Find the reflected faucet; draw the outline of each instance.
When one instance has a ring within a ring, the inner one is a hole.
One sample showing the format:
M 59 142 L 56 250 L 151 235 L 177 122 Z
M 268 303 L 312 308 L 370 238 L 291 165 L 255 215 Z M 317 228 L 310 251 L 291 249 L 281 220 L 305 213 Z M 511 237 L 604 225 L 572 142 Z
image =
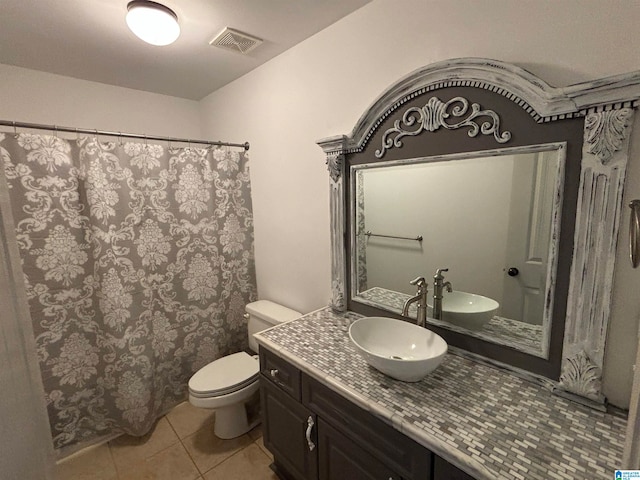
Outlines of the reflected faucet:
M 416 285 L 418 288 L 417 294 L 413 297 L 409 298 L 404 304 L 402 312 L 402 316 L 409 317 L 409 308 L 411 304 L 418 302 L 417 307 L 417 326 L 426 327 L 427 307 L 427 299 L 428 285 L 424 277 L 420 276 L 409 283 L 412 285 Z
M 441 272 L 448 272 L 448 268 L 439 268 L 434 276 L 433 310 L 432 314 L 434 319 L 442 320 L 442 309 L 443 289 L 447 290 L 450 294 L 453 290 L 450 281 L 444 282 L 444 277 Z

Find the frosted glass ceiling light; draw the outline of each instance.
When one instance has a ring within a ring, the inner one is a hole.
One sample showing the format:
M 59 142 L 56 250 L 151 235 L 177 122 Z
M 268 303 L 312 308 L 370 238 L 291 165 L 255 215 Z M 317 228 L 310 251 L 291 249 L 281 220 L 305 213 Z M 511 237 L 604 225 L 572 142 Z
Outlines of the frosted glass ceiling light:
M 128 11 L 126 18 L 127 25 L 135 35 L 144 41 L 153 45 L 162 46 L 168 45 L 174 42 L 178 37 L 180 33 L 180 27 L 178 23 L 177 15 L 172 10 L 165 6 L 155 2 L 147 0 L 135 0 L 128 3 L 127 7 Z

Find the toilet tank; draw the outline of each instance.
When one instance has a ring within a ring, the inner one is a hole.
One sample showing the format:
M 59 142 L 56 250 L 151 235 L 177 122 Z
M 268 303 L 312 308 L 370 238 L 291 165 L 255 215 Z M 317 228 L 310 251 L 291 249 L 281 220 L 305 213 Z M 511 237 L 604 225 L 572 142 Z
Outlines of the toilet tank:
M 293 320 L 302 316 L 302 313 L 288 308 L 268 300 L 258 300 L 258 301 L 247 304 L 245 308 L 248 316 L 248 336 L 249 346 L 252 351 L 258 352 L 258 345 L 256 341 L 253 337 L 253 334 L 287 321 Z

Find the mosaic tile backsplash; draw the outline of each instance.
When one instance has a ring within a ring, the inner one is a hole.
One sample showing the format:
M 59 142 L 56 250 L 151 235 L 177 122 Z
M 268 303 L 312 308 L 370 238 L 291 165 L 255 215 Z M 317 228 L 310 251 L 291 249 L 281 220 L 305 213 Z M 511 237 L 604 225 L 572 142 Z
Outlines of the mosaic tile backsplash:
M 600 412 L 556 396 L 546 389 L 503 370 L 448 353 L 438 369 L 418 383 L 406 383 L 387 377 L 368 365 L 351 344 L 348 334 L 348 326 L 361 316 L 352 312 L 337 314 L 326 308 L 255 335 L 259 343 L 275 352 L 353 402 L 368 410 L 435 453 L 480 480 L 506 479 L 535 480 L 567 479 L 578 480 L 612 479 L 616 468 L 620 468 L 627 420 L 621 416 Z

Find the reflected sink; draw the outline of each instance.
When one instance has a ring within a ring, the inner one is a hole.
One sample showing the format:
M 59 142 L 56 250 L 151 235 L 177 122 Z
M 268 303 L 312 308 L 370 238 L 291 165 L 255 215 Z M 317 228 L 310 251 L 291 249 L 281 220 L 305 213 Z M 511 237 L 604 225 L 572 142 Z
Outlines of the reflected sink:
M 383 317 L 364 317 L 354 322 L 349 329 L 349 335 L 352 342 L 368 364 L 390 377 L 407 382 L 416 382 L 420 380 L 439 366 L 447 352 L 447 344 L 440 336 L 429 330 L 407 322 L 395 319 Z
M 479 330 L 492 319 L 499 307 L 499 303 L 493 299 L 479 295 L 464 292 L 454 291 L 444 293 L 442 303 L 442 320 L 470 330 Z M 432 304 L 427 304 L 431 308 Z

